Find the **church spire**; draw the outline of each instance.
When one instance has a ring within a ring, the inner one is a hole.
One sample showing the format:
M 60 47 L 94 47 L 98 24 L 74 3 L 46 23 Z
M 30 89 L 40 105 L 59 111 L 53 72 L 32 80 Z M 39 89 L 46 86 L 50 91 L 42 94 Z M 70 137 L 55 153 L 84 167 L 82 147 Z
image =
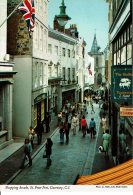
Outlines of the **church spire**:
M 96 35 L 96 31 L 95 29 L 94 37 L 91 49 L 90 53 L 92 54 L 96 54 L 100 52 L 99 51 L 100 47 L 98 45 Z

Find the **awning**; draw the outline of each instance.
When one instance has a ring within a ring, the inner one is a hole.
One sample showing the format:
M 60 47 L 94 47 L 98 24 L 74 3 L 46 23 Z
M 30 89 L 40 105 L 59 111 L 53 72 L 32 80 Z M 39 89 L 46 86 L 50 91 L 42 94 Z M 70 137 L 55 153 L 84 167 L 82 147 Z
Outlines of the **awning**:
M 77 179 L 76 184 L 77 185 L 133 185 L 133 159 L 126 162 L 116 166 L 110 169 L 97 173 L 96 173 L 92 175 L 85 176 L 81 176 Z

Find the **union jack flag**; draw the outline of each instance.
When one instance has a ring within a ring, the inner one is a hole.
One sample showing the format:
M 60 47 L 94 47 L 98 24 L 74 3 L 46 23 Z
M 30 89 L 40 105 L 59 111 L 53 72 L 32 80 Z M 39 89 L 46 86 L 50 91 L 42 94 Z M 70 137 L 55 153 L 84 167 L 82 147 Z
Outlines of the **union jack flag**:
M 33 31 L 33 30 L 35 23 L 35 13 L 34 0 L 24 0 L 20 5 L 18 9 L 20 10 L 23 16 L 26 21 L 28 29 L 29 32 Z

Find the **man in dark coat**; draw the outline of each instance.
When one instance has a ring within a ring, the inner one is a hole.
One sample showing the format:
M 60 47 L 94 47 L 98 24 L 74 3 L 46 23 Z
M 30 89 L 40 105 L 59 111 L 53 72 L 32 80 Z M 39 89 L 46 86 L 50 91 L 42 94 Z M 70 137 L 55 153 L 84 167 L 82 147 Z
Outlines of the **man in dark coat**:
M 36 131 L 38 141 L 38 145 L 40 145 L 42 141 L 42 134 L 44 131 L 43 124 L 40 122 L 37 126 L 35 131 Z
M 49 168 L 51 164 L 52 161 L 50 157 L 52 153 L 52 147 L 53 143 L 51 139 L 52 138 L 47 138 L 46 144 L 45 145 L 45 149 L 46 153 L 47 163 L 46 168 Z
M 107 114 L 108 109 L 108 105 L 107 102 L 104 102 L 102 107 L 105 113 Z
M 50 131 L 50 124 L 51 118 L 49 113 L 47 111 L 45 120 L 46 128 L 46 133 Z

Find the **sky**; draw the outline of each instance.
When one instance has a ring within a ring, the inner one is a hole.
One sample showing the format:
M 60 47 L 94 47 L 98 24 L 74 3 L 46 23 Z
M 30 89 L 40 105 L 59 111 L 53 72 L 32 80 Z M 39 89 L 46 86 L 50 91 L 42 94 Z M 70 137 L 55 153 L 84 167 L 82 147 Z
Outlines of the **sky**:
M 78 28 L 79 36 L 82 37 L 86 41 L 87 45 L 86 47 L 87 51 L 90 51 L 92 44 L 94 36 L 95 31 L 96 33 L 97 41 L 99 46 L 101 47 L 102 52 L 105 48 L 107 44 L 108 40 L 108 5 L 105 0 L 64 0 L 66 7 L 66 14 L 71 17 L 71 20 L 67 22 L 66 28 L 69 28 L 70 24 L 76 24 Z M 48 23 L 53 29 L 53 24 L 54 16 L 60 14 L 60 10 L 59 7 L 61 4 L 62 0 L 49 0 L 48 9 Z

